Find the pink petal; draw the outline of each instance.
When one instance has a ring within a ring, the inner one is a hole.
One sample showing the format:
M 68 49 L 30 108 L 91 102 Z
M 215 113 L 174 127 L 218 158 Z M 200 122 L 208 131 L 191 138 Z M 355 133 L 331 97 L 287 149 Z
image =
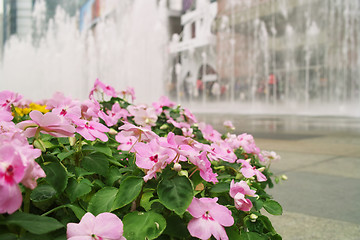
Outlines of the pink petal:
M 228 240 L 228 237 L 225 230 L 223 226 L 222 226 L 218 223 L 215 221 L 209 221 L 208 224 L 208 226 L 211 230 L 212 235 L 218 240 Z
M 98 215 L 95 220 L 95 225 L 94 234 L 97 236 L 108 239 L 116 239 L 120 238 L 123 233 L 123 224 L 121 220 L 114 214 L 105 212 Z
M 187 209 L 192 216 L 196 218 L 199 218 L 203 216 L 208 210 L 204 205 L 200 199 L 194 197 L 191 203 Z
M 71 237 L 66 240 L 92 240 L 94 239 L 90 236 L 73 236 L 75 237 Z
M 41 121 L 39 122 L 41 126 L 49 126 L 60 125 L 61 123 L 61 118 L 57 115 L 54 113 L 50 112 L 43 114 Z
M 79 236 L 77 237 L 83 236 L 81 237 L 90 236 L 94 233 L 93 232 L 95 221 L 95 216 L 92 214 L 88 212 L 82 217 L 81 222 L 77 224 L 75 223 L 71 223 L 67 224 L 67 238 L 75 237 Z
M 266 176 L 259 171 L 257 171 L 259 170 L 255 171 L 256 177 L 257 175 L 257 180 L 260 182 L 266 181 L 267 180 Z
M 108 139 L 107 135 L 97 130 L 95 130 L 89 129 L 89 133 L 96 138 L 100 139 L 101 141 L 106 142 L 108 141 Z
M 39 124 L 41 121 L 43 117 L 43 115 L 40 111 L 36 110 L 34 110 L 30 112 L 29 115 L 32 120 Z
M 209 209 L 209 213 L 215 221 L 222 225 L 222 226 L 226 226 L 228 227 L 233 225 L 234 224 L 234 220 L 232 216 L 232 212 L 227 208 L 226 207 L 216 203 L 213 207 Z
M 202 218 L 193 218 L 188 224 L 187 228 L 191 236 L 196 237 L 200 239 L 206 240 L 210 238 L 211 236 L 211 229 L 208 224 L 209 224 L 209 221 Z
M 82 136 L 87 140 L 94 141 L 96 139 L 93 135 L 92 136 L 86 128 L 81 127 L 77 127 L 76 130 L 76 132 L 80 134 Z
M 22 202 L 22 195 L 19 186 L 16 184 L 10 185 L 6 185 L 2 183 L 4 182 L 0 182 L 0 214 L 6 213 L 11 214 L 18 210 L 21 206 Z

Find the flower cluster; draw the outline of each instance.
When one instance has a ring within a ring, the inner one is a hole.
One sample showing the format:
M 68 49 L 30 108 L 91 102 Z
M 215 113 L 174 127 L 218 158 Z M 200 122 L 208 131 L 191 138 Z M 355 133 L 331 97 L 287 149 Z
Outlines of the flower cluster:
M 29 105 L 20 95 L 6 91 L 0 93 L 0 212 L 0 216 L 6 224 L 0 228 L 0 232 L 21 236 L 25 233 L 36 234 L 46 239 L 49 235 L 74 239 L 154 239 L 159 237 L 177 239 L 199 238 L 208 240 L 212 236 L 216 239 L 249 238 L 255 234 L 266 239 L 280 239 L 267 217 L 261 214 L 262 208 L 274 215 L 282 214 L 281 206 L 265 192 L 266 187 L 273 187 L 269 161 L 280 158 L 273 152 L 261 152 L 251 135 L 245 133 L 238 135 L 233 133 L 221 134 L 210 125 L 197 120 L 190 110 L 177 105 L 164 96 L 151 105 L 133 103 L 135 96 L 132 88 L 119 92 L 97 79 L 87 101 L 76 101 L 57 92 L 51 99 Z M 48 226 L 47 230 L 29 229 L 21 224 L 24 217 Z M 236 130 L 231 122 L 227 121 L 223 124 L 232 132 Z M 20 227 L 19 233 L 12 225 Z

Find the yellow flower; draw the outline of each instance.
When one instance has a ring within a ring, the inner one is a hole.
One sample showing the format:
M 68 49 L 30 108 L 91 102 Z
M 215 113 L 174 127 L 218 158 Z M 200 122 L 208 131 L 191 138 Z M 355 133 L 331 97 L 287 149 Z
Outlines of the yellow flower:
M 46 109 L 46 105 L 41 105 L 34 103 L 30 103 L 29 108 L 30 106 L 31 110 L 37 110 L 41 112 L 41 113 L 45 113 L 50 112 L 48 111 L 50 110 Z

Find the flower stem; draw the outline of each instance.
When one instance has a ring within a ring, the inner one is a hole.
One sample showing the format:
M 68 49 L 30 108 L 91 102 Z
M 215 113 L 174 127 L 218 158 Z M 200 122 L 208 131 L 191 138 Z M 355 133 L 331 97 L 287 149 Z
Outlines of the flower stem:
M 31 190 L 28 188 L 26 188 L 24 200 L 24 211 L 25 213 L 29 213 L 30 209 L 30 198 Z

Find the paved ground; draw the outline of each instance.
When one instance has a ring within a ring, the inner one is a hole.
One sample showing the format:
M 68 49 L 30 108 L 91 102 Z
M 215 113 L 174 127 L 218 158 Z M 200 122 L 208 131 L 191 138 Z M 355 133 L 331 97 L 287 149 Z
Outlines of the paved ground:
M 222 126 L 223 120 L 232 120 L 236 128 L 236 134 L 246 132 L 253 135 L 258 146 L 264 150 L 273 150 L 282 156 L 281 161 L 271 166 L 275 174 L 284 174 L 288 175 L 288 180 L 277 185 L 269 191 L 277 201 L 281 203 L 284 209 L 284 216 L 271 216 L 274 226 L 282 236 L 284 240 L 360 240 L 360 118 L 342 117 L 329 117 L 293 116 L 250 115 L 212 114 L 196 114 L 198 119 L 211 124 L 220 131 L 225 131 Z

